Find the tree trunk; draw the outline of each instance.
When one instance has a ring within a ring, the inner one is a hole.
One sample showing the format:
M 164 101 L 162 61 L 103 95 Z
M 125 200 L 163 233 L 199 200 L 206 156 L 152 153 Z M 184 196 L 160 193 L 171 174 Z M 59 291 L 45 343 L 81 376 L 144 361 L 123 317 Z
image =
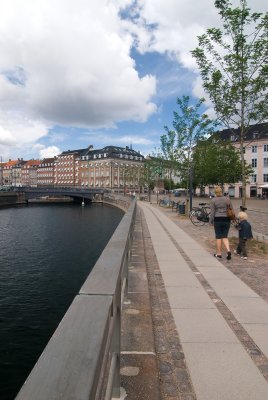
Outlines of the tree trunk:
M 244 128 L 242 125 L 241 129 L 240 144 L 241 166 L 242 178 L 242 206 L 245 207 L 246 207 L 246 184 L 245 167 L 244 148 Z

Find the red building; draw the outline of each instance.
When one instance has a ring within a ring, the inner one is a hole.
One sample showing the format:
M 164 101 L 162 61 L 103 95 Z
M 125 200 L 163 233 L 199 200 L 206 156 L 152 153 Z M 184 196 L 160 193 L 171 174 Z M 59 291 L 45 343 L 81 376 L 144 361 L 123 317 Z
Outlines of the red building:
M 56 158 L 46 158 L 39 162 L 39 165 L 37 169 L 37 186 L 50 186 L 54 184 L 54 170 L 55 162 Z

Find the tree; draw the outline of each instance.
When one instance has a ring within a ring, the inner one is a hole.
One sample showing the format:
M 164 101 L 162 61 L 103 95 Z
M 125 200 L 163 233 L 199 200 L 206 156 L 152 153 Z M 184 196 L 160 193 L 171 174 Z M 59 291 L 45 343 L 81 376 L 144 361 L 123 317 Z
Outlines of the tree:
M 181 167 L 181 171 L 186 173 L 187 193 L 191 182 L 192 164 L 192 157 L 194 146 L 196 145 L 197 141 L 204 137 L 210 136 L 215 131 L 216 122 L 209 119 L 205 113 L 200 113 L 199 110 L 205 101 L 203 98 L 198 100 L 195 104 L 190 104 L 190 96 L 183 96 L 181 99 L 177 97 L 177 103 L 180 111 L 172 113 L 174 114 L 173 126 L 176 137 L 176 144 L 177 148 L 175 154 L 178 163 L 179 160 Z M 173 138 L 173 131 L 170 131 L 168 127 L 165 127 L 167 138 Z
M 195 148 L 193 156 L 194 172 L 194 184 L 201 187 L 209 185 L 218 185 L 222 186 L 226 183 L 233 184 L 241 179 L 242 171 L 240 159 L 240 151 L 234 147 L 231 142 L 222 141 L 215 135 L 214 135 L 208 139 L 200 140 Z M 251 166 L 246 165 L 245 170 L 248 177 L 252 172 Z
M 167 133 L 161 136 L 160 139 L 161 143 L 161 147 L 160 148 L 167 165 L 169 174 L 169 184 L 166 188 L 170 190 L 172 189 L 172 178 L 176 170 L 178 170 L 179 165 L 178 162 L 178 153 L 177 148 L 176 133 L 177 132 L 166 129 Z
M 204 89 L 208 94 L 214 106 L 217 117 L 228 129 L 234 130 L 234 134 L 239 134 L 241 168 L 242 172 L 242 205 L 246 205 L 246 174 L 244 156 L 244 141 L 250 125 L 263 122 L 268 119 L 268 93 L 267 89 L 268 67 L 268 13 L 264 14 L 253 12 L 248 8 L 246 0 L 240 0 L 240 7 L 231 8 L 231 0 L 215 0 L 214 4 L 219 11 L 223 24 L 223 29 L 212 28 L 208 29 L 205 34 L 198 37 L 199 47 L 192 51 L 192 55 L 196 60 L 201 73 Z
M 143 186 L 147 187 L 149 198 L 149 202 L 151 199 L 151 192 L 154 188 L 155 186 L 155 182 L 157 178 L 161 172 L 161 164 L 158 159 L 153 157 L 150 157 L 145 159 L 143 170 L 143 176 L 141 181 Z

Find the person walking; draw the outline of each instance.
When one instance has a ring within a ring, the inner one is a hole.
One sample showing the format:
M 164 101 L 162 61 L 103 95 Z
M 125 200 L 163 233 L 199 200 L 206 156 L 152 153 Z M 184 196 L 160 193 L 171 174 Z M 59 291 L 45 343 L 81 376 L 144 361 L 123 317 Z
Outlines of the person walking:
M 231 254 L 229 242 L 228 237 L 230 226 L 230 220 L 227 216 L 227 210 L 228 206 L 232 206 L 229 198 L 224 196 L 221 187 L 217 186 L 214 190 L 215 196 L 211 201 L 210 208 L 211 206 L 210 221 L 209 219 L 210 225 L 214 226 L 215 235 L 216 239 L 216 245 L 217 249 L 214 255 L 216 258 L 221 259 L 222 257 L 222 246 L 224 246 L 227 252 L 227 260 L 231 260 Z
M 250 223 L 247 221 L 248 217 L 246 212 L 242 211 L 238 213 L 238 218 L 239 222 L 237 226 L 237 228 L 239 232 L 239 241 L 237 247 L 237 249 L 233 252 L 236 254 L 240 255 L 242 259 L 247 259 L 248 257 L 246 246 L 247 240 L 252 238 L 253 237 Z

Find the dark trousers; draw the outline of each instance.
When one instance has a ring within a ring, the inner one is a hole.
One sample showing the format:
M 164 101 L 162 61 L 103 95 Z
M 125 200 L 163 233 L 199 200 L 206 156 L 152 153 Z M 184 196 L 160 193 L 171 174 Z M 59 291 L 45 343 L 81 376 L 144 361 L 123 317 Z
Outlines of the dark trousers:
M 247 239 L 245 238 L 239 238 L 239 242 L 237 246 L 237 254 L 241 254 L 243 257 L 247 257 L 247 253 L 246 246 Z

